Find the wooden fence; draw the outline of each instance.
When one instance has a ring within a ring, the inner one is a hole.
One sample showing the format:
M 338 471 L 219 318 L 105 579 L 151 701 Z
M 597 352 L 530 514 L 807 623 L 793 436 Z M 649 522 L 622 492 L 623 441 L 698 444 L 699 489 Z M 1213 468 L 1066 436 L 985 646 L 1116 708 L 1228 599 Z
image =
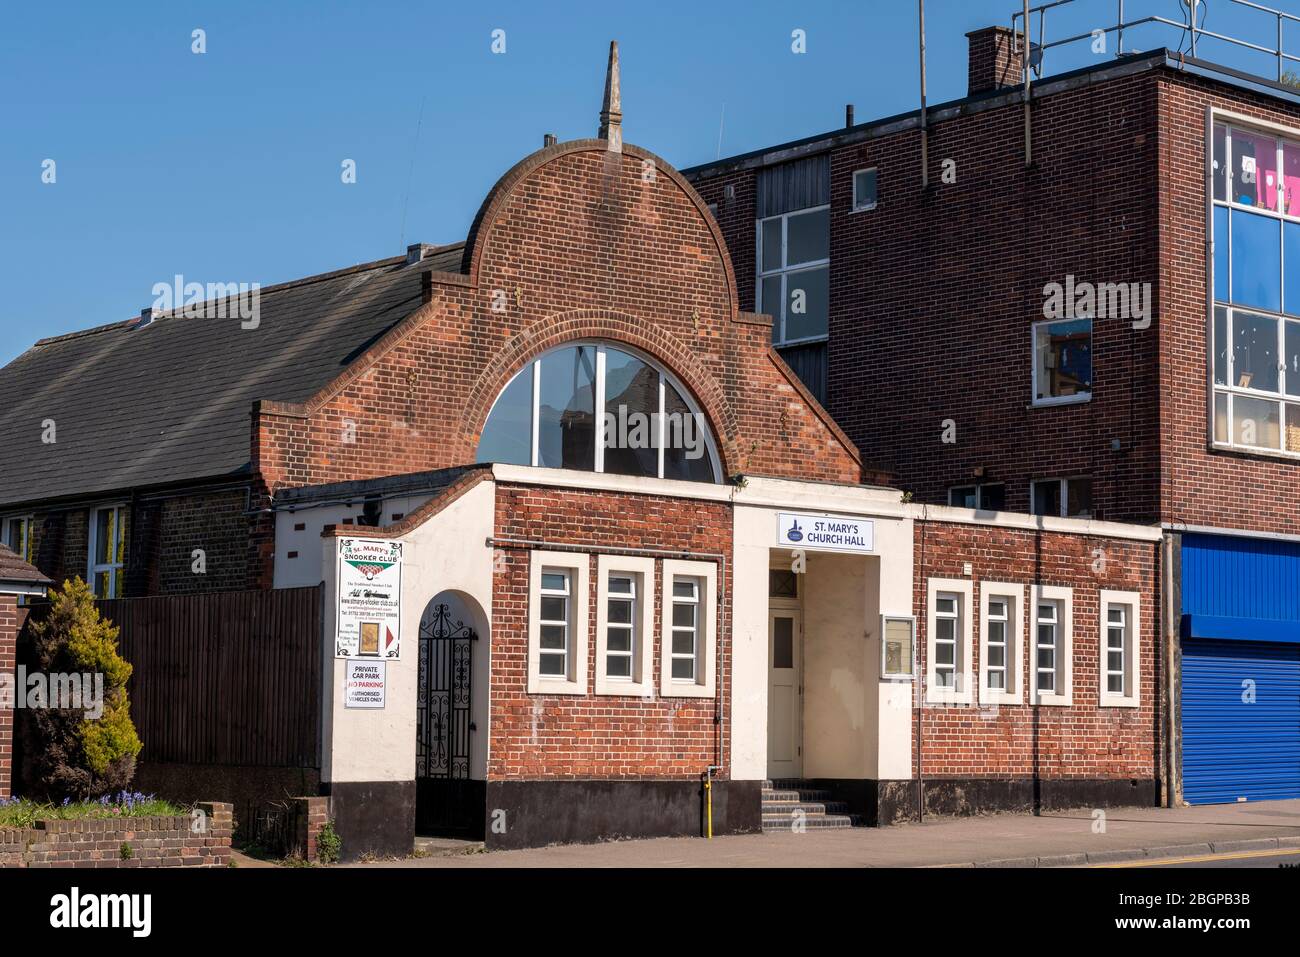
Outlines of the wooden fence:
M 120 628 L 119 649 L 134 670 L 129 686 L 132 718 L 144 744 L 140 762 L 311 768 L 319 766 L 318 730 L 320 709 L 321 587 L 225 592 L 188 596 L 99 600 L 99 612 Z

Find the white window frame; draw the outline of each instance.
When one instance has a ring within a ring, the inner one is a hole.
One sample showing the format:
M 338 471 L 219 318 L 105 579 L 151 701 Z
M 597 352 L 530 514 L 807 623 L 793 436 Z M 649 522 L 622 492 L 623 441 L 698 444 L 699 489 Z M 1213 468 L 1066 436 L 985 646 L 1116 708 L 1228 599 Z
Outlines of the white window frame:
M 115 511 L 119 512 L 113 528 L 122 534 L 123 520 L 127 515 L 127 503 L 120 502 L 91 508 L 88 512 L 87 557 L 87 583 L 96 597 L 103 598 L 119 597 L 116 594 L 119 576 L 125 576 L 126 553 L 130 545 L 124 536 L 122 541 L 123 561 L 100 563 L 96 561 L 99 543 L 98 538 L 98 514 L 107 511 Z M 97 574 L 108 573 L 108 594 L 101 595 L 95 590 Z
M 1086 403 L 1091 401 L 1094 385 L 1090 382 L 1088 392 L 1065 396 L 1051 396 L 1039 399 L 1038 336 L 1039 327 L 1085 320 L 1095 324 L 1095 319 L 1089 316 L 1077 316 L 1072 318 L 1045 319 L 1033 323 L 1031 329 L 1031 376 L 1032 384 L 1031 407 L 1037 408 Z M 1091 325 L 1089 334 L 1091 342 L 1095 330 Z
M 1038 706 L 1073 706 L 1073 589 L 1069 587 L 1033 585 L 1031 591 L 1030 629 L 1028 638 L 1030 667 L 1027 674 L 1030 704 Z M 1052 693 L 1038 690 L 1038 642 L 1039 604 L 1050 602 L 1057 605 L 1055 672 L 1055 688 Z
M 756 291 L 755 296 L 756 312 L 773 315 L 772 346 L 779 347 L 825 342 L 829 340 L 829 312 L 827 334 L 788 340 L 785 335 L 785 304 L 787 297 L 787 280 L 789 276 L 824 267 L 829 269 L 830 257 L 804 262 L 791 266 L 786 264 L 788 240 L 788 221 L 792 217 L 830 209 L 829 203 L 756 219 Z M 781 266 L 768 270 L 763 269 L 763 223 L 774 219 L 781 219 Z M 763 279 L 781 276 L 781 300 L 779 312 L 773 313 L 767 304 L 763 302 Z
M 967 579 L 930 578 L 927 583 L 926 682 L 925 699 L 928 704 L 975 704 L 972 667 L 972 582 Z M 936 642 L 937 598 L 943 593 L 956 595 L 958 610 L 957 637 L 954 671 L 954 687 L 942 687 L 936 684 L 935 651 Z
M 607 555 L 598 555 L 597 560 L 596 672 L 595 691 L 598 695 L 647 696 L 653 693 L 655 563 L 653 559 Z M 608 628 L 609 580 L 611 576 L 630 577 L 634 583 L 635 597 L 633 605 L 632 675 L 628 677 L 611 676 L 606 673 L 606 659 L 608 652 Z
M 980 703 L 1023 705 L 1024 618 L 1024 602 L 1025 588 L 1023 584 L 991 581 L 981 581 L 980 586 L 980 668 L 979 673 Z M 990 605 L 993 600 L 1000 600 L 1007 603 L 1004 665 L 1005 689 L 992 689 L 988 681 Z
M 910 682 L 915 678 L 917 649 L 916 644 L 916 617 L 911 615 L 902 615 L 882 614 L 880 620 L 880 644 L 881 648 L 879 666 L 879 675 L 881 681 L 893 681 Z M 889 622 L 901 622 L 908 625 L 910 633 L 910 645 L 911 653 L 906 672 L 889 672 L 886 668 L 886 642 L 887 630 Z
M 707 698 L 715 695 L 718 616 L 717 581 L 717 566 L 711 562 L 706 562 L 665 559 L 662 563 L 662 582 L 660 588 L 660 694 L 665 697 Z M 676 577 L 691 577 L 699 580 L 696 654 L 697 660 L 695 680 L 673 679 L 671 666 L 672 658 L 672 632 L 673 582 Z
M 1300 458 L 1300 450 L 1286 449 L 1287 405 L 1300 405 L 1300 396 L 1287 394 L 1287 372 L 1285 366 L 1285 334 L 1288 324 L 1298 321 L 1287 313 L 1218 301 L 1215 295 L 1214 217 L 1216 208 L 1227 209 L 1229 243 L 1227 284 L 1231 301 L 1231 277 L 1232 211 L 1239 210 L 1284 223 L 1300 221 L 1300 212 L 1285 212 L 1235 203 L 1234 195 L 1233 135 L 1235 131 L 1273 139 L 1275 149 L 1274 168 L 1279 178 L 1276 188 L 1280 196 L 1285 197 L 1285 145 L 1300 146 L 1300 130 L 1256 120 L 1233 113 L 1210 108 L 1207 112 L 1206 141 L 1206 172 L 1207 232 L 1212 249 L 1207 258 L 1207 284 L 1208 318 L 1206 327 L 1207 391 L 1207 438 L 1213 448 L 1228 449 L 1254 456 L 1293 459 Z M 1237 312 L 1253 313 L 1276 321 L 1278 325 L 1279 386 L 1276 392 L 1235 385 L 1233 326 Z M 1279 412 L 1279 447 L 1237 443 L 1234 423 L 1237 397 L 1277 403 Z M 1217 348 L 1215 312 L 1220 305 L 1227 310 L 1226 385 L 1216 384 L 1214 364 Z M 1223 162 L 1225 166 L 1225 200 L 1215 200 L 1213 176 L 1215 126 L 1221 126 L 1225 133 Z M 1215 433 L 1217 396 L 1224 396 L 1227 440 L 1220 440 Z M 1283 228 L 1279 253 L 1282 262 L 1281 293 L 1285 307 L 1285 232 Z
M 1048 478 L 1031 480 L 1030 485 L 1029 508 L 1031 514 L 1036 515 L 1040 514 L 1033 511 L 1034 507 L 1036 486 L 1042 484 L 1059 483 L 1059 492 L 1060 508 L 1057 515 L 1047 517 L 1070 517 L 1084 519 L 1090 519 L 1095 517 L 1095 504 L 1090 507 L 1089 513 L 1085 516 L 1069 516 L 1068 511 L 1068 482 L 1088 481 L 1090 485 L 1090 502 L 1092 502 L 1092 491 L 1093 481 L 1091 475 L 1073 475 L 1060 478 Z
M 1122 707 L 1135 708 L 1140 706 L 1141 652 L 1141 597 L 1139 592 L 1102 589 L 1099 593 L 1099 705 L 1103 707 Z M 1109 673 L 1107 652 L 1110 628 L 1109 610 L 1112 605 L 1125 608 L 1125 634 L 1124 667 L 1125 693 L 1119 695 L 1108 692 L 1108 677 Z
M 851 177 L 852 199 L 851 212 L 864 212 L 874 210 L 878 207 L 879 184 L 880 176 L 879 167 L 869 167 L 854 170 Z M 859 174 L 869 173 L 876 172 L 876 197 L 872 199 L 870 203 L 859 204 L 857 186 Z
M 587 554 L 538 550 L 531 553 L 530 560 L 528 610 L 528 667 L 527 690 L 530 694 L 586 695 L 587 689 L 589 570 L 589 558 Z M 568 646 L 568 674 L 564 678 L 540 674 L 540 616 L 541 578 L 544 569 L 556 569 L 569 573 L 570 609 L 570 628 Z
M 721 483 L 722 470 L 713 434 L 707 419 L 691 394 L 678 380 L 664 369 L 659 361 L 640 350 L 620 342 L 611 344 L 596 340 L 574 340 L 547 350 L 520 369 L 498 393 L 483 424 L 485 428 L 502 397 L 515 380 L 526 371 L 531 371 L 530 442 L 530 466 L 540 468 L 540 418 L 538 414 L 541 388 L 541 362 L 551 354 L 564 348 L 585 347 L 595 350 L 595 376 L 593 382 L 595 446 L 593 471 L 604 474 L 605 436 L 605 370 L 607 349 L 611 348 L 637 358 L 658 373 L 657 408 L 655 422 L 657 449 L 657 478 L 664 478 L 667 419 L 665 414 L 667 386 L 671 385 L 685 404 L 689 413 L 695 417 L 716 482 Z

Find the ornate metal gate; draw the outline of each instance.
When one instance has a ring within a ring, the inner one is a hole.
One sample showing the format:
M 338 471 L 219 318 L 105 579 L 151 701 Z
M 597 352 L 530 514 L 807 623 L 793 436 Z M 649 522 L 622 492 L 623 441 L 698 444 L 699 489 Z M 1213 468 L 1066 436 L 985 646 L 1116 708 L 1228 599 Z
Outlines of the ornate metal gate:
M 478 788 L 469 779 L 471 733 L 476 729 L 471 718 L 472 644 L 478 638 L 473 629 L 451 616 L 448 603 L 429 603 L 419 625 L 419 665 L 417 701 L 417 740 L 416 767 L 417 831 L 426 834 L 469 834 L 482 827 L 483 807 L 474 805 Z

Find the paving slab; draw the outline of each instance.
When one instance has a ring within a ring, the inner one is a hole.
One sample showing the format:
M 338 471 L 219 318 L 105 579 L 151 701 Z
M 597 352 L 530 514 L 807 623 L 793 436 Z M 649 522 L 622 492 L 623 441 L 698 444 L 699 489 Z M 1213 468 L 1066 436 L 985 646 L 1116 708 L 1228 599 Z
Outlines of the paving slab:
M 699 838 L 664 838 L 384 861 L 351 866 L 454 867 L 873 867 L 968 866 L 982 862 L 1024 867 L 1031 858 L 1039 866 L 1073 866 L 1156 857 L 1146 849 L 1165 850 L 1193 845 L 1218 851 L 1233 842 L 1266 840 L 1279 847 L 1300 846 L 1300 800 L 1165 809 L 1159 808 L 1108 809 L 1100 820 L 1092 809 L 1042 814 L 1005 814 L 968 818 L 935 818 L 891 827 L 719 836 L 710 841 Z

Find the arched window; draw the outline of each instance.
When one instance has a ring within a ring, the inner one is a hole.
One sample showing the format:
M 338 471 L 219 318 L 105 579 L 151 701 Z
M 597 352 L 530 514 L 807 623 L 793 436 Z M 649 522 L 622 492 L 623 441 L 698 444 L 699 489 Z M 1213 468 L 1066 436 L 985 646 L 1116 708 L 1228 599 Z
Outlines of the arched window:
M 497 397 L 483 429 L 476 461 L 586 470 L 718 483 L 721 470 L 714 443 L 703 415 L 673 378 L 645 357 L 597 342 L 568 345 L 543 354 L 520 371 Z

